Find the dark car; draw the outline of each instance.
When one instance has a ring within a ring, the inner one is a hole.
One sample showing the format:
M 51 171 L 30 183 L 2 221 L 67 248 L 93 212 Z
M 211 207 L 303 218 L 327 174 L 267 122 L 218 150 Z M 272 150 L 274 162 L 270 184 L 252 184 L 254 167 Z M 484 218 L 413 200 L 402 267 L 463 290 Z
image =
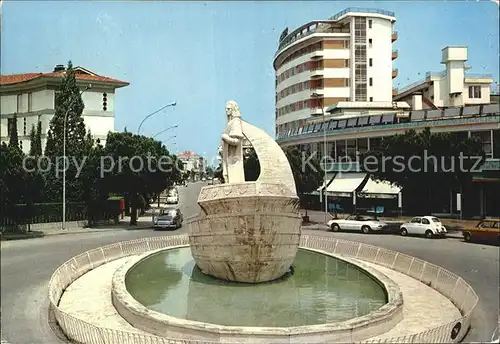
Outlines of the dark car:
M 179 208 L 164 208 L 166 209 L 161 209 L 159 215 L 155 216 L 153 221 L 155 230 L 158 229 L 177 229 L 182 227 L 183 216 Z

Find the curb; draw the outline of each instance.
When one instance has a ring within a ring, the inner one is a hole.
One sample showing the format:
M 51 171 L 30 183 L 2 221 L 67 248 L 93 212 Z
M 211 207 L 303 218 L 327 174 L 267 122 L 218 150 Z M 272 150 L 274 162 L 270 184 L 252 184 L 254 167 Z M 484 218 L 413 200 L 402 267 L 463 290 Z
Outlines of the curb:
M 151 229 L 153 225 L 144 225 L 142 226 L 138 225 L 136 226 L 109 228 L 97 228 L 93 229 L 71 230 L 62 230 L 54 232 L 50 232 L 44 233 L 44 236 L 50 236 L 65 235 L 71 234 L 94 233 L 106 232 L 121 231 L 134 230 Z
M 30 232 L 35 234 L 26 234 L 2 235 L 0 238 L 1 241 L 7 241 L 20 240 L 31 239 L 63 235 L 78 234 L 96 233 L 121 231 L 136 230 L 152 229 L 151 224 L 146 226 L 131 226 L 128 228 L 124 227 L 108 228 L 85 229 L 77 230 L 63 230 L 43 232 L 44 231 Z

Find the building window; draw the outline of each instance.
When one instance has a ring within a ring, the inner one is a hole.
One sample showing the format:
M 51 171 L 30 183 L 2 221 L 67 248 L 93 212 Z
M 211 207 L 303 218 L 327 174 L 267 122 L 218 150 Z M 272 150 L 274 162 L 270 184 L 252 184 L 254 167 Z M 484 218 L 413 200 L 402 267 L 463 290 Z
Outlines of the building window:
M 350 60 L 346 59 L 344 61 L 344 67 L 348 68 L 349 66 L 349 61 Z
M 372 27 L 372 20 L 368 20 L 368 26 L 370 30 Z
M 369 58 L 369 66 L 372 67 L 373 65 L 373 59 L 371 58 Z
M 107 111 L 107 94 L 105 93 L 103 93 L 103 101 L 102 105 L 103 111 Z
M 345 81 L 345 87 L 349 87 L 350 86 L 349 79 L 346 78 Z
M 19 113 L 21 112 L 22 102 L 22 94 L 18 94 L 17 97 L 17 111 L 15 112 Z
M 345 49 L 349 49 L 350 45 L 349 47 L 349 40 L 345 40 L 344 43 L 344 47 Z
M 481 98 L 481 86 L 469 86 L 469 98 L 471 99 L 476 98 Z
M 27 122 L 26 116 L 24 119 L 23 117 L 23 135 L 26 136 L 26 132 Z
M 373 86 L 373 80 L 370 76 L 369 81 L 369 86 Z
M 369 46 L 371 49 L 372 45 L 373 42 L 371 38 L 369 40 Z
M 373 102 L 373 97 L 369 97 L 369 101 L 372 102 Z
M 32 110 L 32 101 L 33 95 L 30 91 L 30 93 L 28 93 L 28 112 L 31 112 Z

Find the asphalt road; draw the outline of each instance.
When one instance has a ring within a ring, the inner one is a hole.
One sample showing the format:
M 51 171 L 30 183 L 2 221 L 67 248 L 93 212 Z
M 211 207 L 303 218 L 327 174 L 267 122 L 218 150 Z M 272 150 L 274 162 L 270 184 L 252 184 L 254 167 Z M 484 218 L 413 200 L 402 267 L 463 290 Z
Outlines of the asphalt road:
M 1 338 L 13 344 L 36 344 L 41 343 L 54 344 L 59 342 L 48 327 L 47 309 L 48 305 L 47 292 L 47 285 L 51 275 L 58 266 L 72 257 L 87 250 L 112 243 L 145 237 L 165 235 L 165 232 L 156 232 L 149 229 L 142 230 L 126 230 L 94 233 L 61 235 L 36 239 L 2 242 L 1 255 Z M 489 341 L 493 332 L 497 325 L 499 309 L 499 247 L 465 243 L 457 239 L 429 239 L 388 235 L 347 233 L 329 233 L 317 230 L 313 231 L 307 230 L 303 234 L 327 235 L 376 245 L 408 254 L 442 266 L 459 275 L 472 285 L 480 297 L 480 302 L 472 320 L 472 329 L 465 340 L 474 342 Z M 180 203 L 181 210 L 186 218 L 198 212 L 196 201 L 202 183 L 179 187 Z M 185 233 L 186 229 L 182 228 L 174 232 L 178 234 Z

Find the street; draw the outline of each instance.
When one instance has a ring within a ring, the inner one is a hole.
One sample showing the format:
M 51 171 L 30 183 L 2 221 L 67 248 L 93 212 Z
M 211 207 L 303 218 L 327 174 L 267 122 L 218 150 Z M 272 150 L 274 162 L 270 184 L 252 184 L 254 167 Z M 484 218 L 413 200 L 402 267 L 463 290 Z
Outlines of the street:
M 47 285 L 51 275 L 60 264 L 74 256 L 87 250 L 116 242 L 152 236 L 157 236 L 186 233 L 186 226 L 176 231 L 155 231 L 151 229 L 133 230 L 114 230 L 107 232 L 62 235 L 26 240 L 2 242 L 1 255 L 1 328 L 2 338 L 13 344 L 58 343 L 48 326 L 47 309 L 48 304 Z M 392 235 L 345 233 L 332 233 L 319 230 L 304 230 L 303 234 L 329 236 L 376 245 L 414 256 L 441 266 L 459 275 L 471 285 L 479 296 L 480 302 L 472 320 L 472 329 L 466 338 L 467 341 L 489 341 L 498 321 L 499 293 L 499 256 L 498 247 L 465 243 L 458 239 L 451 238 L 432 240 L 415 237 L 403 237 Z M 180 208 L 185 218 L 196 214 L 199 209 L 196 202 L 199 191 L 204 184 L 198 183 L 179 187 Z

